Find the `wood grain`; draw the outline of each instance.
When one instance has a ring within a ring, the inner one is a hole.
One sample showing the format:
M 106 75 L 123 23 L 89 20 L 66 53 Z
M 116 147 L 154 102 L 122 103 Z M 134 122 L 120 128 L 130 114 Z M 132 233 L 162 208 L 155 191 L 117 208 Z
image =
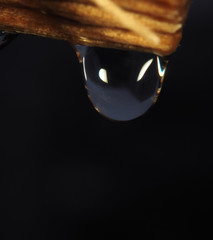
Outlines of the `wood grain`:
M 134 49 L 140 51 L 147 51 L 155 53 L 162 56 L 168 55 L 174 52 L 178 46 L 182 36 L 182 30 L 190 3 L 190 0 L 113 0 L 116 4 L 129 13 L 140 23 L 145 25 L 153 31 L 160 38 L 160 43 L 156 44 L 125 28 L 116 20 L 116 16 L 112 16 L 95 5 L 92 0 L 4 0 L 0 0 L 0 26 L 1 30 L 42 36 L 64 40 L 74 44 L 82 44 L 92 46 L 97 46 L 127 49 Z

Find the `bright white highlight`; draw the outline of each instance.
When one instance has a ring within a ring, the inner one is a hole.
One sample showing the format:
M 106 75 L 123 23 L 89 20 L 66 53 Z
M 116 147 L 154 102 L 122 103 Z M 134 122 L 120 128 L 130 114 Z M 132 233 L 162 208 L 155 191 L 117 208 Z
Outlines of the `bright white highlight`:
M 153 60 L 154 59 L 151 59 L 145 63 L 142 67 L 138 76 L 137 82 L 138 81 L 142 80 L 142 79 L 150 65 L 152 64 Z
M 158 56 L 157 59 L 158 72 L 161 78 L 162 77 L 165 75 L 166 68 L 162 69 L 159 58 Z
M 99 76 L 102 81 L 106 83 L 108 83 L 107 72 L 105 69 L 100 69 L 99 72 Z
M 85 63 L 85 57 L 83 57 L 83 69 L 86 82 L 87 81 L 87 77 Z

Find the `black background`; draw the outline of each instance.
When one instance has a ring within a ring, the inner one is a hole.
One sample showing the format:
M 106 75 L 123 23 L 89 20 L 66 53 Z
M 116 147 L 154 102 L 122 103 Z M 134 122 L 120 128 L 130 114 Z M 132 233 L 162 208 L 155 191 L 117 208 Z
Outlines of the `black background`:
M 109 121 L 98 114 L 92 107 L 88 100 L 83 86 L 81 70 L 73 49 L 65 42 L 31 36 L 19 36 L 9 45 L 1 51 L 0 60 L 1 72 L 0 79 L 1 142 L 0 176 L 1 181 L 0 190 L 1 223 L 0 239 L 110 239 L 115 237 L 119 239 L 194 239 L 195 235 L 203 239 L 212 238 L 213 199 L 212 195 L 213 181 L 212 146 L 212 89 L 213 19 L 212 15 L 213 4 L 210 0 L 202 1 L 194 0 L 184 30 L 183 37 L 180 46 L 171 59 L 162 91 L 157 103 L 146 115 L 134 121 L 122 123 Z

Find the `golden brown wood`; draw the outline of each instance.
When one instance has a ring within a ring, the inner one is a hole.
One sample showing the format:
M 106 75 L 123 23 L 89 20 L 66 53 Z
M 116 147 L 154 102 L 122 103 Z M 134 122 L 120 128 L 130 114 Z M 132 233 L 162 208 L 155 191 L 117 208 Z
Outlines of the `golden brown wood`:
M 168 55 L 175 51 L 181 39 L 183 25 L 186 17 L 190 1 L 188 0 L 112 0 L 115 3 L 131 15 L 139 24 L 143 24 L 156 34 L 160 41 L 159 43 L 155 43 L 144 37 L 137 34 L 133 31 L 124 28 L 124 26 L 117 21 L 116 16 L 112 16 L 109 12 L 105 11 L 94 4 L 93 0 L 0 0 L 0 26 L 1 30 L 31 34 L 65 40 L 73 44 L 79 44 L 117 48 L 141 50 L 149 51 L 163 56 Z

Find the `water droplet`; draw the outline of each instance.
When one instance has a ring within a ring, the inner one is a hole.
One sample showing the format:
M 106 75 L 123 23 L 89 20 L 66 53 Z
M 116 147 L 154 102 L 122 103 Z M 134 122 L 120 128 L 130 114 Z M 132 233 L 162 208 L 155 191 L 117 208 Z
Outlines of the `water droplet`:
M 112 49 L 92 47 L 82 46 L 76 45 L 78 57 L 80 53 L 85 82 L 85 86 L 87 90 L 88 96 L 95 109 L 101 114 L 109 119 L 121 121 L 126 121 L 134 119 L 144 114 L 155 102 L 160 92 L 165 74 L 167 62 L 162 58 L 153 54 L 133 51 L 128 51 Z
M 16 34 L 13 34 L 2 31 L 0 31 L 0 49 L 4 47 L 5 46 L 16 37 Z

